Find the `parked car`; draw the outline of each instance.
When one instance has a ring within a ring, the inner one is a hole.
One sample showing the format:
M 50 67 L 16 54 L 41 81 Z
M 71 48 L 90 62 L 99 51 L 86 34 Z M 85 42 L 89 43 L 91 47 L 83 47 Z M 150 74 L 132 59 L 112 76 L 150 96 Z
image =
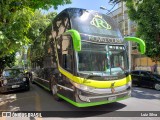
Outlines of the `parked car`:
M 141 86 L 146 87 L 153 88 L 157 90 L 160 90 L 160 75 L 152 73 L 151 71 L 137 70 L 131 72 L 132 82 L 133 85 Z
M 4 70 L 0 78 L 0 92 L 2 93 L 11 91 L 20 90 L 29 90 L 30 88 L 29 80 L 28 78 L 22 69 L 14 68 L 10 69 L 4 69 Z

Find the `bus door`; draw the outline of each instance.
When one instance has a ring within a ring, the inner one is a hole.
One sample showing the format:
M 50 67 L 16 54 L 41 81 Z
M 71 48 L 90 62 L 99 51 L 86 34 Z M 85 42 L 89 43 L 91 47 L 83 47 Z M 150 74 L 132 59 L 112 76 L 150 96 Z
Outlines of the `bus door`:
M 61 67 L 63 72 L 70 74 L 74 74 L 75 69 L 74 64 L 75 64 L 74 53 L 72 41 L 72 37 L 69 35 L 63 35 L 63 37 L 62 35 L 58 41 L 57 46 L 58 55 L 59 63 L 59 67 Z M 61 76 L 59 76 L 58 85 L 59 88 L 60 86 L 59 93 L 66 96 L 69 96 L 73 94 L 72 92 L 74 92 L 69 88 L 71 88 L 71 84 L 69 78 L 68 79 L 67 75 L 61 74 Z

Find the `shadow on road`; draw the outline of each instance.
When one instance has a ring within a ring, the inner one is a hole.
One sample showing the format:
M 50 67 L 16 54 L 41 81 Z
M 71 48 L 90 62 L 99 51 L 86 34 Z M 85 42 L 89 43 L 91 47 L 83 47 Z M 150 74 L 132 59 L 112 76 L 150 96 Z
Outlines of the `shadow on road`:
M 131 93 L 132 97 L 133 97 L 141 99 L 159 99 L 160 101 L 160 91 L 154 90 L 155 89 L 145 88 L 133 87 L 132 90 L 132 95 Z
M 83 108 L 78 108 L 64 101 L 65 105 L 66 103 L 68 107 L 72 107 L 71 108 L 70 110 L 72 111 L 60 111 L 60 113 L 63 113 L 58 117 L 65 117 L 74 118 L 74 117 L 78 118 L 81 117 L 79 118 L 86 117 L 92 117 L 97 116 L 95 117 L 101 116 L 105 116 L 106 118 L 108 113 L 109 114 L 113 112 L 121 109 L 127 106 L 124 104 L 118 103 L 118 102 L 107 104 L 96 106 L 89 107 Z
M 30 104 L 31 102 L 29 101 L 33 101 L 33 97 L 35 96 L 34 93 L 34 91 L 32 91 L 32 87 L 30 91 L 22 90 L 13 91 L 9 92 L 3 93 L 0 94 L 0 111 L 19 111 L 24 110 L 21 108 L 28 108 L 24 106 L 33 106 L 33 110 L 32 108 L 31 111 L 35 110 L 34 106 Z M 29 111 L 29 109 L 26 109 L 26 111 Z
M 40 111 L 43 113 L 49 114 L 52 116 L 72 118 L 92 117 L 97 116 L 108 116 L 106 115 L 112 113 L 115 111 L 119 111 L 125 107 L 126 107 L 126 105 L 118 102 L 107 104 L 96 106 L 83 108 L 79 108 L 74 106 L 67 102 L 63 100 L 59 102 L 55 101 L 51 93 L 47 91 L 36 85 L 31 85 L 31 90 L 29 91 L 18 91 L 0 95 L 0 100 L 2 104 L 0 106 L 0 111 L 31 111 L 33 112 Z

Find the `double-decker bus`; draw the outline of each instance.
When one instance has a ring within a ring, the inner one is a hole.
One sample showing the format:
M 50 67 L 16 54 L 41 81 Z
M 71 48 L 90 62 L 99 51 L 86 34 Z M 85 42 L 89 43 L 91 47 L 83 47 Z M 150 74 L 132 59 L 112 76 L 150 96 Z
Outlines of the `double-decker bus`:
M 67 8 L 57 15 L 50 26 L 44 31 L 38 39 L 44 39 L 46 45 L 44 45 L 45 53 L 43 58 L 42 63 L 39 67 L 33 61 L 31 66 L 35 68 L 32 78 L 32 82 L 36 83 L 42 86 L 53 93 L 53 95 L 56 100 L 63 99 L 72 104 L 78 107 L 85 107 L 99 105 L 114 102 L 128 98 L 131 94 L 131 77 L 129 73 L 129 65 L 128 56 L 126 48 L 126 41 L 130 40 L 139 43 L 140 52 L 143 54 L 145 53 L 145 43 L 141 39 L 134 37 L 129 37 L 123 38 L 121 34 L 119 29 L 112 18 L 104 14 L 99 13 L 95 11 L 77 8 Z

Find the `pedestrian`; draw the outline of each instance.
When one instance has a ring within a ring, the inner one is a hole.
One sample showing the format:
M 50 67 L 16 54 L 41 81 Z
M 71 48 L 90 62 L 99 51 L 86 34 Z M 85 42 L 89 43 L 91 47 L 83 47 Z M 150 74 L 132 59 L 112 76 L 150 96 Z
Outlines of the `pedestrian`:
M 153 66 L 153 72 L 157 74 L 157 62 L 155 62 L 155 64 Z

